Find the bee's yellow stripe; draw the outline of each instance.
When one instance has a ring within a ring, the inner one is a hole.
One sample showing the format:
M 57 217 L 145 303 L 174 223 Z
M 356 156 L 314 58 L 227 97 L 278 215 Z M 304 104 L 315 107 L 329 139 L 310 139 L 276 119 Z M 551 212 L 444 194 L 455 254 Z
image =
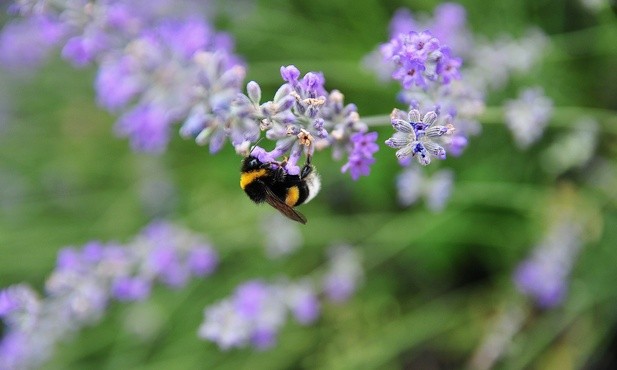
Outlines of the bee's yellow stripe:
M 288 206 L 292 207 L 296 205 L 298 201 L 299 197 L 299 189 L 297 186 L 293 186 L 289 188 L 288 188 L 285 200 L 285 202 Z
M 241 174 L 240 183 L 240 187 L 245 190 L 245 187 L 256 179 L 265 175 L 266 173 L 266 169 L 258 169 L 260 170 L 249 171 L 251 172 L 246 172 Z

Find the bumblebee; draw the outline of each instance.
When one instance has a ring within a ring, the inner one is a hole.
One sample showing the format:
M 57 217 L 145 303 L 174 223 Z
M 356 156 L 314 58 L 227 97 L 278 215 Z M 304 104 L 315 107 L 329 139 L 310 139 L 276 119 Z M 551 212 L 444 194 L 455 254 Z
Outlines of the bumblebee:
M 258 204 L 266 202 L 287 217 L 304 225 L 307 221 L 303 214 L 295 210 L 294 207 L 307 203 L 315 197 L 320 190 L 321 184 L 319 176 L 310 162 L 310 156 L 308 156 L 305 164 L 302 168 L 299 175 L 291 175 L 285 172 L 283 163 L 270 162 L 265 163 L 260 161 L 257 157 L 249 155 L 243 159 L 241 169 L 240 186 L 252 201 Z M 273 163 L 277 166 L 273 169 Z

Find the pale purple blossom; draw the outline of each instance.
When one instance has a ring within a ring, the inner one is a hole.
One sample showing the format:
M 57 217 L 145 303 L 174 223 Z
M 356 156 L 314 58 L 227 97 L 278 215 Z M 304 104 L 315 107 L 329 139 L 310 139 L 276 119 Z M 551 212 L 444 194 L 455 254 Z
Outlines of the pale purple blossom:
M 217 343 L 222 350 L 251 346 L 256 349 L 261 350 L 270 348 L 276 344 L 278 335 L 290 313 L 299 324 L 306 325 L 311 324 L 318 318 L 320 311 L 320 305 L 312 284 L 309 280 L 301 280 L 297 282 L 283 281 L 270 283 L 260 280 L 250 280 L 238 286 L 231 296 L 208 307 L 204 310 L 204 320 L 199 329 L 198 334 L 201 338 Z
M 413 109 L 406 113 L 395 108 L 391 114 L 391 122 L 393 127 L 396 131 L 394 135 L 385 142 L 390 147 L 397 149 L 396 156 L 401 160 L 411 157 L 415 157 L 419 164 L 426 165 L 430 164 L 431 158 L 446 159 L 446 150 L 444 147 L 448 142 L 448 138 L 454 133 L 454 128 L 451 122 L 451 116 L 447 115 L 441 118 L 438 111 L 429 111 L 422 117 L 419 110 Z
M 298 224 L 289 222 L 287 218 L 276 212 L 266 217 L 261 224 L 261 230 L 263 235 L 265 252 L 268 257 L 274 259 L 285 257 L 290 255 L 300 248 L 303 242 L 303 237 Z M 252 155 L 256 155 L 253 151 Z
M 504 106 L 505 123 L 512 133 L 515 141 L 519 148 L 525 149 L 535 142 L 540 139 L 544 130 L 552 116 L 553 110 L 553 101 L 545 95 L 543 89 L 538 86 L 533 88 L 528 88 L 520 92 L 519 97 L 515 100 L 507 101 Z
M 247 84 L 247 95 L 241 94 L 236 102 L 235 109 L 242 116 L 258 124 L 260 129 L 266 132 L 266 138 L 276 142 L 275 148 L 268 152 L 259 147 L 253 148 L 253 152 L 257 151 L 260 158 L 269 159 L 265 162 L 276 162 L 282 157 L 287 156 L 285 171 L 290 174 L 298 174 L 300 170 L 298 162 L 302 155 L 310 156 L 317 150 L 332 148 L 333 157 L 339 159 L 345 155 L 351 160 L 356 157 L 353 153 L 354 144 L 352 140 L 353 135 L 368 132 L 368 126 L 362 122 L 354 104 L 344 104 L 344 95 L 336 89 L 329 92 L 325 89 L 325 78 L 321 72 L 308 72 L 303 77 L 295 65 L 281 66 L 281 77 L 285 82 L 277 91 L 272 101 L 261 102 L 261 89 L 257 83 L 252 81 Z M 243 145 L 244 155 L 248 154 L 249 146 Z M 364 168 L 370 165 L 369 161 L 363 161 Z
M 452 171 L 446 169 L 438 171 L 429 177 L 419 168 L 412 163 L 397 176 L 396 182 L 398 203 L 403 207 L 407 207 L 415 203 L 422 197 L 424 198 L 428 209 L 433 212 L 439 212 L 444 209 L 452 193 L 453 183 L 453 175 Z
M 348 300 L 363 282 L 364 278 L 364 272 L 361 263 L 361 257 L 351 246 L 341 245 L 330 248 L 329 255 L 328 267 L 323 279 L 323 290 L 327 297 L 334 302 L 340 303 Z
M 217 134 L 207 141 L 202 134 L 199 143 L 209 142 L 212 153 L 218 151 L 227 135 L 235 146 L 256 140 L 260 130 L 253 129 L 242 119 L 237 130 L 222 131 L 236 115 L 231 109 L 231 102 L 240 91 L 244 74 L 239 58 L 232 55 L 233 41 L 228 35 L 215 32 L 208 22 L 195 16 L 208 9 L 207 5 L 194 1 L 176 2 L 169 0 L 136 0 L 129 3 L 118 0 L 94 2 L 18 2 L 13 8 L 13 12 L 25 18 L 8 25 L 0 37 L 0 49 L 6 57 L 5 64 L 24 66 L 39 63 L 56 45 L 61 47 L 63 57 L 78 67 L 94 63 L 100 66 L 96 81 L 97 99 L 100 105 L 120 115 L 116 129 L 117 133 L 130 139 L 133 150 L 161 153 L 169 143 L 172 124 L 188 119 L 200 127 L 184 128 L 183 136 L 195 136 L 207 127 L 220 127 L 223 135 Z M 215 53 L 216 57 L 203 57 Z
M 154 283 L 159 280 L 172 286 L 185 283 L 185 277 L 206 275 L 212 272 L 218 260 L 214 251 L 204 239 L 184 230 L 163 222 L 150 224 L 132 241 L 125 245 L 90 242 L 79 248 L 72 247 L 61 250 L 58 254 L 56 269 L 45 282 L 45 295 L 40 299 L 31 288 L 23 284 L 12 286 L 0 291 L 0 317 L 6 325 L 4 335 L 0 341 L 0 368 L 32 368 L 40 366 L 52 356 L 57 343 L 67 338 L 85 326 L 94 324 L 102 318 L 113 301 L 140 301 L 149 298 Z M 152 266 L 152 259 L 159 263 Z
M 320 303 L 310 280 L 304 280 L 296 283 L 292 283 L 287 286 L 285 293 L 286 303 L 290 309 L 292 314 L 298 323 L 305 325 L 311 324 L 318 319 L 320 312 Z
M 575 261 L 582 247 L 582 225 L 572 221 L 562 220 L 553 225 L 543 239 L 535 248 L 529 258 L 519 264 L 514 274 L 514 280 L 519 291 L 533 299 L 541 308 L 552 308 L 562 303 L 567 296 L 568 280 Z
M 66 31 L 64 26 L 55 19 L 45 16 L 32 16 L 34 17 L 13 20 L 6 24 L 0 34 L 0 64 L 5 67 L 15 69 L 34 68 L 41 64 L 51 53 L 63 37 Z
M 584 118 L 579 120 L 574 124 L 574 128 L 569 132 L 565 132 L 559 135 L 542 153 L 540 159 L 544 169 L 551 174 L 558 175 L 574 168 L 581 168 L 593 158 L 596 150 L 599 138 L 599 130 L 598 123 L 593 118 Z

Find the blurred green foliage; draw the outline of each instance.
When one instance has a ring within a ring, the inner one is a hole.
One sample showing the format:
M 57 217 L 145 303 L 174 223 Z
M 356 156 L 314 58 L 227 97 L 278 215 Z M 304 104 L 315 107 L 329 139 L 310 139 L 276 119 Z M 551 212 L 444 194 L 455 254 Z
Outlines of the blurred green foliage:
M 305 241 L 302 249 L 286 260 L 270 261 L 263 252 L 260 222 L 269 209 L 254 206 L 238 187 L 240 158 L 228 147 L 215 157 L 194 143 L 175 136 L 167 152 L 158 158 L 132 152 L 126 141 L 113 136 L 113 117 L 96 106 L 92 86 L 94 69 L 76 70 L 56 58 L 30 78 L 11 81 L 12 116 L 0 132 L 0 287 L 24 281 L 41 289 L 60 248 L 96 239 L 126 241 L 153 218 L 165 217 L 211 238 L 223 257 L 218 273 L 179 292 L 158 288 L 148 305 L 114 305 L 104 321 L 63 344 L 47 369 L 283 369 L 464 368 L 501 311 L 525 301 L 513 288 L 511 273 L 545 231 L 547 201 L 565 184 L 574 188 L 597 214 L 598 236 L 586 245 L 574 270 L 569 296 L 564 306 L 548 312 L 529 310 L 523 328 L 496 367 L 506 369 L 539 368 L 602 368 L 617 338 L 617 215 L 614 195 L 588 186 L 589 168 L 555 178 L 541 170 L 539 154 L 568 122 L 552 122 L 543 139 L 527 151 L 518 151 L 499 116 L 485 116 L 482 135 L 473 138 L 462 158 L 450 158 L 442 165 L 453 168 L 457 177 L 453 197 L 443 213 L 431 214 L 422 203 L 406 210 L 396 206 L 395 176 L 400 171 L 392 150 L 383 145 L 371 175 L 354 183 L 325 152 L 314 158 L 325 184 L 319 197 L 301 210 L 310 221 L 302 230 Z M 406 5 L 414 12 L 432 12 L 436 1 L 274 0 L 242 3 L 249 8 L 244 12 L 223 12 L 217 19 L 217 25 L 233 34 L 249 68 L 247 80 L 258 80 L 268 98 L 280 84 L 279 66 L 293 64 L 303 71 L 324 71 L 328 88 L 342 90 L 347 102 L 355 102 L 362 116 L 387 115 L 396 104 L 397 85 L 382 85 L 361 66 L 360 59 L 387 38 L 387 25 L 394 10 Z M 617 28 L 614 15 L 607 9 L 595 15 L 573 0 L 485 2 L 463 1 L 472 31 L 490 39 L 502 34 L 522 35 L 529 26 L 541 27 L 551 38 L 554 46 L 541 65 L 525 76 L 516 76 L 504 91 L 488 96 L 489 111 L 524 85 L 542 85 L 557 107 L 617 109 Z M 241 350 L 224 352 L 195 336 L 205 306 L 228 295 L 239 282 L 256 277 L 301 276 L 320 268 L 325 249 L 334 242 L 350 242 L 363 252 L 367 273 L 365 285 L 349 304 L 325 306 L 321 320 L 314 327 L 286 326 L 275 349 L 264 352 Z M 167 207 L 150 210 L 141 199 L 143 182 L 160 175 L 175 186 Z M 152 333 L 143 339 L 122 329 L 131 316 L 150 312 L 161 320 Z M 615 128 L 604 124 L 598 151 L 607 166 L 615 172 Z M 391 127 L 379 127 L 379 143 L 391 135 Z

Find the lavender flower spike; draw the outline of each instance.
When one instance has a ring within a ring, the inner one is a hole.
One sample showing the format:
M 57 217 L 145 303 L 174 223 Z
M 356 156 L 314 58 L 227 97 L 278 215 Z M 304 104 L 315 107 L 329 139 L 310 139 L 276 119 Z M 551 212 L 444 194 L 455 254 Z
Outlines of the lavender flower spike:
M 361 133 L 357 133 L 351 136 L 351 141 L 353 144 L 353 148 L 349 157 L 349 161 L 342 167 L 341 171 L 344 172 L 349 171 L 353 180 L 357 180 L 361 175 L 368 176 L 370 172 L 370 166 L 376 161 L 373 157 L 374 153 L 378 151 L 379 147 L 375 142 L 377 139 L 377 133 L 375 132 L 365 134 Z
M 540 138 L 546 125 L 552 116 L 553 108 L 553 104 L 552 100 L 544 95 L 543 89 L 539 87 L 525 89 L 521 92 L 518 99 L 507 102 L 504 108 L 505 120 L 506 124 L 512 133 L 516 143 L 521 149 L 525 149 Z
M 450 123 L 451 117 L 447 115 L 443 118 L 439 117 L 438 111 L 429 111 L 422 118 L 420 111 L 416 109 L 411 110 L 407 114 L 395 108 L 391 114 L 391 121 L 392 125 L 397 132 L 385 142 L 388 146 L 397 149 L 396 156 L 401 160 L 411 157 L 415 157 L 420 164 L 427 165 L 431 163 L 431 157 L 442 159 L 446 159 L 446 151 L 443 146 L 447 143 L 446 138 L 454 133 L 454 126 Z
M 309 281 L 304 280 L 297 283 L 284 281 L 271 284 L 260 280 L 252 280 L 239 285 L 232 296 L 206 308 L 204 312 L 204 321 L 199 329 L 198 334 L 201 338 L 215 342 L 224 350 L 252 346 L 257 349 L 261 350 L 269 348 L 276 344 L 276 339 L 279 331 L 287 319 L 289 311 L 300 324 L 309 324 L 315 321 L 319 314 L 319 303 L 312 286 Z
M 514 274 L 514 281 L 520 292 L 534 299 L 538 306 L 545 308 L 551 308 L 560 304 L 566 297 L 569 276 L 576 258 L 582 246 L 582 226 L 570 220 L 557 222 L 533 252 L 531 256 L 519 265 Z
M 58 254 L 56 269 L 46 281 L 44 297 L 38 298 L 32 289 L 25 285 L 17 285 L 0 291 L 0 317 L 5 324 L 4 336 L 0 340 L 0 369 L 29 369 L 39 367 L 52 356 L 55 345 L 85 326 L 96 323 L 101 318 L 112 301 L 129 301 L 144 300 L 149 297 L 153 285 L 157 279 L 175 288 L 184 284 L 190 276 L 204 276 L 212 272 L 218 260 L 213 249 L 199 237 L 163 222 L 156 222 L 147 227 L 135 240 L 126 245 L 108 244 L 89 242 L 82 249 L 66 248 Z
M 404 89 L 409 89 L 415 86 L 422 88 L 428 88 L 429 81 L 444 85 L 448 84 L 452 78 L 460 78 L 458 71 L 461 65 L 461 59 L 452 56 L 448 48 L 444 47 L 437 38 L 427 31 L 419 32 L 413 31 L 396 35 L 387 43 L 382 45 L 380 49 L 384 60 L 395 67 L 391 77 L 400 82 Z
M 349 299 L 361 284 L 364 278 L 364 272 L 361 263 L 361 256 L 352 247 L 345 245 L 330 247 L 329 254 L 329 268 L 323 279 L 323 289 L 327 297 L 334 302 L 341 303 Z

